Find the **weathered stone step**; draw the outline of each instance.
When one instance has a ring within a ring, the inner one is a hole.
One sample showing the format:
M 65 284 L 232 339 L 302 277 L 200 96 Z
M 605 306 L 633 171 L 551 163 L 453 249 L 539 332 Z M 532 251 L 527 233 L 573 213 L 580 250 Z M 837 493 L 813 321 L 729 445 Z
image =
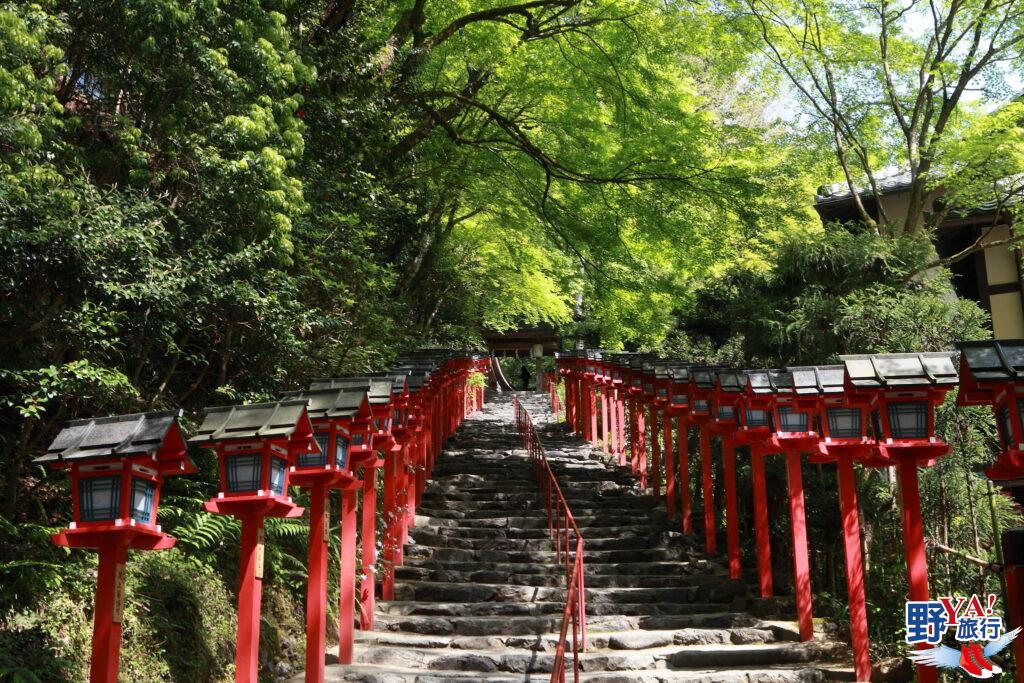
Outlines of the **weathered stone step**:
M 396 569 L 396 577 L 400 580 L 415 580 L 437 582 L 470 582 L 493 583 L 504 582 L 512 585 L 557 587 L 565 584 L 565 573 L 541 574 L 512 574 L 496 570 L 481 569 L 463 572 L 440 569 L 428 569 L 423 567 L 403 566 Z M 695 585 L 703 587 L 714 585 L 729 580 L 727 574 L 723 573 L 718 575 L 692 576 L 649 576 L 640 574 L 618 575 L 591 575 L 586 577 L 585 581 L 587 588 L 628 587 L 681 587 Z
M 580 681 L 600 683 L 824 683 L 829 680 L 824 672 L 818 668 L 762 667 L 755 670 L 741 668 L 727 669 L 720 668 L 708 669 L 595 672 L 580 674 Z M 433 671 L 425 672 L 420 669 L 362 664 L 345 666 L 335 665 L 328 666 L 325 675 L 325 683 L 460 683 L 468 681 L 479 681 L 483 683 L 540 683 L 538 676 L 527 673 L 491 673 L 459 671 Z M 304 683 L 302 676 L 291 679 L 293 683 Z M 570 669 L 565 676 L 571 681 L 572 673 Z
M 470 486 L 459 484 L 444 484 L 430 483 L 425 490 L 424 498 L 456 493 L 461 494 L 461 499 L 485 499 L 493 494 L 510 493 L 522 493 L 539 490 L 535 481 L 524 481 L 519 482 L 513 481 L 508 483 L 500 481 L 491 482 L 485 486 Z M 637 484 L 630 482 L 617 483 L 612 481 L 594 481 L 574 482 L 572 488 L 574 500 L 579 493 L 588 492 L 594 494 L 604 492 L 636 490 Z M 567 499 L 571 497 L 567 493 Z
M 549 538 L 467 538 L 435 532 L 422 528 L 414 528 L 409 531 L 409 544 L 439 548 L 516 551 L 523 550 L 550 550 L 555 548 L 555 541 Z M 642 531 L 606 537 L 585 536 L 585 551 L 616 550 L 637 550 L 662 548 L 673 545 L 671 532 L 658 532 Z
M 379 614 L 410 616 L 555 616 L 563 614 L 564 606 L 556 602 L 531 602 L 527 603 L 503 602 L 430 602 L 408 601 L 385 601 L 376 603 Z M 647 617 L 652 616 L 679 615 L 722 614 L 723 603 L 648 603 L 598 603 L 587 606 L 588 625 L 593 617 L 606 616 Z
M 492 601 L 501 602 L 524 601 L 540 602 L 549 601 L 565 602 L 567 593 L 563 587 L 520 586 L 503 583 L 492 584 L 421 581 L 404 581 L 395 585 L 395 598 L 401 600 L 448 602 L 479 602 Z M 588 605 L 603 603 L 694 602 L 718 602 L 727 603 L 747 593 L 747 587 L 742 582 L 725 579 L 706 586 L 677 586 L 650 588 L 586 588 L 585 594 Z
M 552 615 L 522 616 L 499 615 L 495 616 L 402 615 L 381 613 L 376 616 L 377 630 L 438 635 L 538 635 L 557 632 L 561 628 L 562 615 L 560 611 Z M 601 614 L 597 611 L 592 611 L 588 605 L 587 626 L 589 631 L 624 631 L 641 629 L 672 630 L 691 628 L 729 628 L 755 626 L 761 621 L 748 614 L 733 612 L 703 612 L 691 614 L 643 614 L 637 615 Z
M 456 520 L 463 519 L 484 521 L 489 519 L 509 517 L 547 519 L 546 507 L 537 495 L 524 502 L 494 504 L 496 501 L 485 501 L 479 504 L 489 507 L 471 507 L 478 504 L 461 501 L 448 501 L 443 504 L 447 507 L 432 506 L 425 503 L 417 506 L 417 513 L 429 518 Z M 593 503 L 589 505 L 571 504 L 573 515 L 582 517 L 600 515 L 646 518 L 652 515 L 660 517 L 667 516 L 663 508 L 649 505 L 632 505 L 632 498 L 627 498 L 620 501 L 608 500 Z
M 436 548 L 425 546 L 408 546 L 405 551 L 407 556 L 413 558 L 427 558 L 444 561 L 523 563 L 557 563 L 555 551 L 513 551 L 491 550 L 472 550 L 453 548 Z M 585 546 L 584 558 L 587 563 L 649 562 L 656 561 L 691 561 L 693 557 L 693 550 L 677 547 L 634 550 L 595 550 Z
M 467 464 L 463 469 L 458 466 L 450 468 L 435 467 L 431 475 L 430 484 L 443 486 L 455 484 L 470 486 L 500 482 L 524 482 L 536 486 L 537 478 L 531 469 L 518 465 L 511 467 L 507 465 L 485 466 Z M 622 486 L 633 487 L 637 485 L 631 473 L 624 470 L 612 470 L 601 467 L 573 467 L 549 458 L 553 472 L 557 475 L 572 479 L 574 486 L 588 482 L 612 482 Z
M 685 646 L 719 644 L 739 644 L 744 645 L 799 641 L 799 633 L 796 624 L 765 624 L 749 627 L 722 629 L 636 630 L 612 632 L 588 632 L 587 649 L 591 652 L 603 650 L 640 650 L 675 645 Z M 355 642 L 369 645 L 462 650 L 508 648 L 554 653 L 559 642 L 558 633 L 522 636 L 448 636 L 395 632 L 357 631 Z M 567 638 L 567 646 L 571 648 L 571 639 Z
M 482 529 L 486 530 L 501 529 L 527 533 L 536 533 L 531 530 L 547 533 L 549 524 L 546 513 L 542 516 L 522 517 L 518 516 L 498 517 L 490 517 L 482 519 L 448 519 L 422 515 L 416 515 L 416 528 L 452 528 L 465 530 L 466 537 L 482 537 L 487 534 L 477 534 L 476 530 Z M 658 531 L 660 527 L 667 532 L 676 530 L 663 511 L 655 511 L 640 513 L 620 514 L 599 510 L 597 514 L 588 514 L 574 513 L 574 520 L 579 528 L 597 529 L 603 527 L 632 527 L 636 530 L 642 528 L 648 531 Z
M 584 565 L 585 576 L 623 575 L 674 576 L 682 576 L 700 573 L 724 575 L 727 571 L 723 561 L 700 558 L 690 562 L 679 561 L 663 562 L 588 563 Z M 469 572 L 488 569 L 509 574 L 528 575 L 545 575 L 564 576 L 564 566 L 545 563 L 513 563 L 447 562 L 418 558 L 406 558 L 406 566 L 460 572 Z
M 671 667 L 744 666 L 771 666 L 837 659 L 837 649 L 831 643 L 771 643 L 756 645 L 717 644 L 685 646 L 670 645 L 637 651 L 586 651 L 579 656 L 582 671 L 646 671 Z M 354 663 L 379 664 L 434 670 L 457 670 L 482 672 L 551 673 L 555 654 L 509 648 L 454 651 L 446 648 L 372 647 L 355 648 Z

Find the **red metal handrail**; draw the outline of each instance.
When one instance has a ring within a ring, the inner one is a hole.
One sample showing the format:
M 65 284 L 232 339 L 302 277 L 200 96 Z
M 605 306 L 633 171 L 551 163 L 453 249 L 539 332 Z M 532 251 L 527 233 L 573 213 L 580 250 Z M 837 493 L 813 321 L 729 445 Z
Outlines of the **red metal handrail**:
M 580 668 L 579 655 L 586 647 L 584 564 L 584 539 L 575 521 L 550 465 L 536 429 L 529 414 L 514 395 L 513 402 L 516 426 L 530 457 L 546 507 L 549 532 L 555 540 L 557 561 L 565 564 L 567 594 L 558 644 L 552 668 L 551 683 L 565 683 L 566 640 L 570 623 L 572 627 L 573 665 L 573 681 L 578 683 Z

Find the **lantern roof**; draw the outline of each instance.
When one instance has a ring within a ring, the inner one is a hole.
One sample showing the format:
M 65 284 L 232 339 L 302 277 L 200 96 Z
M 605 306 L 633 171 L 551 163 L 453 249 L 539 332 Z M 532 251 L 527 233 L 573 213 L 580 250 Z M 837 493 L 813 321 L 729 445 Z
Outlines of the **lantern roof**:
M 669 366 L 669 373 L 674 381 L 680 383 L 689 383 L 691 366 L 684 364 L 674 364 Z
M 760 395 L 765 394 L 773 394 L 778 392 L 778 385 L 777 381 L 779 377 L 784 371 L 775 369 L 754 369 L 745 371 L 748 389 L 754 394 Z
M 433 369 L 425 366 L 401 366 L 394 371 L 397 372 L 408 372 L 407 389 L 410 394 L 417 394 L 430 380 Z
M 259 438 L 290 437 L 298 431 L 308 435 L 312 430 L 307 411 L 308 400 L 303 398 L 283 400 L 276 402 L 215 407 L 206 407 L 203 412 L 203 421 L 194 437 L 189 439 L 189 443 L 204 446 L 217 442 Z
M 912 353 L 845 355 L 840 357 L 851 385 L 856 388 L 930 387 L 935 386 L 951 387 L 958 383 L 958 377 L 951 353 L 947 352 L 937 353 Z
M 716 387 L 716 374 L 719 368 L 704 366 L 690 368 L 690 377 L 691 383 L 698 387 L 712 389 Z
M 96 459 L 148 456 L 155 458 L 162 465 L 160 470 L 187 473 L 195 472 L 196 468 L 188 456 L 178 421 L 182 413 L 180 409 L 81 419 L 69 421 L 49 445 L 45 454 L 35 459 L 35 463 L 57 466 Z
M 357 387 L 294 391 L 284 393 L 283 398 L 287 400 L 303 399 L 308 401 L 308 414 L 311 419 L 326 419 L 352 417 L 358 414 L 364 403 L 368 404 L 367 392 L 369 385 L 362 385 Z
M 811 395 L 835 394 L 844 392 L 845 370 L 845 365 L 822 365 L 818 366 L 801 366 L 786 368 L 793 378 L 792 383 L 794 393 L 801 396 Z
M 744 391 L 746 386 L 746 378 L 743 371 L 739 370 L 720 370 L 715 373 L 718 387 L 721 391 L 729 393 L 738 393 Z
M 409 372 L 406 370 L 397 369 L 384 372 L 369 373 L 371 378 L 387 380 L 391 381 L 391 393 L 402 397 L 407 393 Z
M 643 372 L 645 364 L 651 362 L 654 356 L 637 354 L 629 359 L 629 367 L 634 372 Z
M 957 346 L 961 351 L 961 367 L 978 382 L 997 381 L 1010 381 L 1024 378 L 1024 340 L 986 340 L 980 341 L 957 342 Z
M 654 373 L 657 380 L 672 380 L 672 370 L 670 366 L 664 363 L 660 363 L 654 366 Z
M 352 375 L 332 378 L 315 379 L 311 381 L 309 389 L 312 390 L 342 388 L 349 388 L 367 385 L 368 398 L 371 405 L 381 405 L 390 403 L 393 383 L 391 377 L 379 377 L 367 375 Z

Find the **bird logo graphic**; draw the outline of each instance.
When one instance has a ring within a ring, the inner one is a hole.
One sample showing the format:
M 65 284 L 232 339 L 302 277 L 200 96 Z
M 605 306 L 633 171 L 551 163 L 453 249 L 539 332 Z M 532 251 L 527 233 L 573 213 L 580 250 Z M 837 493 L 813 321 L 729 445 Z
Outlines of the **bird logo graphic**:
M 946 669 L 961 669 L 969 676 L 980 679 L 987 679 L 1002 673 L 1001 667 L 991 661 L 991 657 L 1004 650 L 1023 630 L 1019 627 L 987 643 L 984 647 L 978 642 L 963 643 L 960 650 L 942 645 L 929 649 L 913 651 L 907 655 L 917 664 Z

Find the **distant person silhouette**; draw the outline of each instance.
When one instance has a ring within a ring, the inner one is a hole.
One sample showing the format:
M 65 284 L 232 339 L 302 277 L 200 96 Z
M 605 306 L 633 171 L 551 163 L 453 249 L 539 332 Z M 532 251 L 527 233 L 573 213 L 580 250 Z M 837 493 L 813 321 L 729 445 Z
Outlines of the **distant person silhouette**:
M 531 374 L 528 368 L 524 365 L 523 365 L 520 372 L 522 383 L 523 389 L 524 391 L 529 389 Z

